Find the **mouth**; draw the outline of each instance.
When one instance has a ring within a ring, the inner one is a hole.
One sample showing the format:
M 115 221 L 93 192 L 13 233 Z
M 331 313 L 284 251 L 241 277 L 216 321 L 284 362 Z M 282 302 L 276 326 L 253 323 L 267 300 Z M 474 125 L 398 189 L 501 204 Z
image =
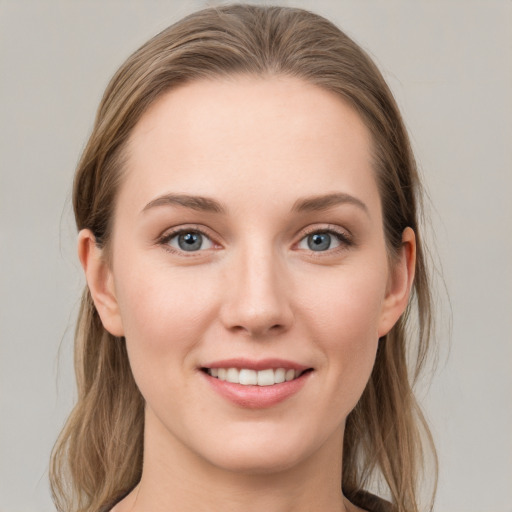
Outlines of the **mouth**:
M 288 400 L 293 396 L 299 394 L 302 388 L 306 385 L 315 369 L 292 361 L 282 359 L 270 358 L 259 360 L 248 359 L 243 357 L 206 362 L 198 368 L 204 377 L 205 381 L 213 391 L 236 406 L 245 409 L 268 409 Z
M 247 368 L 225 367 L 204 367 L 200 369 L 209 376 L 225 382 L 247 386 L 258 386 L 262 387 L 275 385 L 293 381 L 300 378 L 303 375 L 314 370 L 311 368 L 304 369 L 282 368 L 269 368 L 258 370 Z

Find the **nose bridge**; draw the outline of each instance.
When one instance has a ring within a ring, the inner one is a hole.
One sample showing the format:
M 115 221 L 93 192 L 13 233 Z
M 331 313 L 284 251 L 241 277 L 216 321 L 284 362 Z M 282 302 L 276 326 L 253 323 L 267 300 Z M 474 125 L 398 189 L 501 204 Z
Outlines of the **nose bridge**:
M 289 327 L 292 320 L 292 314 L 288 296 L 286 267 L 280 258 L 278 253 L 269 241 L 255 241 L 248 243 L 238 249 L 231 260 L 228 270 L 229 277 L 228 282 L 229 288 L 223 311 L 223 321 L 228 329 L 242 331 L 255 336 L 285 331 Z

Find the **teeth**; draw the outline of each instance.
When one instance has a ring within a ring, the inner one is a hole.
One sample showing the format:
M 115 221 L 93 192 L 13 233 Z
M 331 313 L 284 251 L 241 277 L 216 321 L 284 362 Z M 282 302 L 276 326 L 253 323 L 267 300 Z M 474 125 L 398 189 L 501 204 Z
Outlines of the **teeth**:
M 287 369 L 285 376 L 286 381 L 290 381 L 294 379 L 295 377 L 295 371 L 292 369 L 288 370 Z
M 274 385 L 275 381 L 274 372 L 274 370 L 270 369 L 266 370 L 260 371 L 257 372 L 257 384 L 260 386 L 265 386 Z
M 293 380 L 299 376 L 301 372 L 291 369 L 286 370 L 283 368 L 275 369 L 267 369 L 259 371 L 248 369 L 226 368 L 212 368 L 207 370 L 208 374 L 221 380 L 237 384 L 248 385 L 269 386 Z
M 260 372 L 256 372 L 255 370 L 245 369 L 241 369 L 239 373 L 239 383 L 245 385 L 254 385 L 258 384 L 258 373 L 262 373 Z
M 235 368 L 231 368 L 227 369 L 226 377 L 226 381 L 232 383 L 239 383 L 239 370 Z
M 275 370 L 274 375 L 274 382 L 277 383 L 275 384 L 284 382 L 286 379 L 285 380 L 286 371 L 282 368 Z

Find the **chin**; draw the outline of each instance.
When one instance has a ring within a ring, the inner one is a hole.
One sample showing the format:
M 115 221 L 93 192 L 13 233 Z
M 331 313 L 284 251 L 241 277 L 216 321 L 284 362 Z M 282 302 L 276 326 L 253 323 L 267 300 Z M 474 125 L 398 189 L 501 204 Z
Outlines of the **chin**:
M 205 454 L 211 463 L 220 469 L 241 474 L 262 475 L 283 472 L 299 467 L 311 459 L 322 447 L 322 433 L 314 436 L 309 433 L 301 431 L 294 432 L 289 428 L 265 436 L 261 431 L 257 434 L 248 432 L 244 435 L 226 435 L 224 442 L 214 443 L 210 446 L 219 447 L 212 452 Z M 340 438 L 339 447 L 343 443 Z
M 211 461 L 217 468 L 227 471 L 239 474 L 254 475 L 265 475 L 278 473 L 287 471 L 301 464 L 303 457 L 297 452 L 293 453 L 285 452 L 281 450 L 269 450 L 264 453 L 258 449 L 246 449 L 242 450 L 236 450 L 230 449 L 228 453 L 224 453 L 218 457 Z

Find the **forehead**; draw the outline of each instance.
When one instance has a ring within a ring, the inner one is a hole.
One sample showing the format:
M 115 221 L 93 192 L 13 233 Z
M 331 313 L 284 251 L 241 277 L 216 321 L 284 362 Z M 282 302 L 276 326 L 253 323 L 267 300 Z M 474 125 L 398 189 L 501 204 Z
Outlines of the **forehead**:
M 363 201 L 379 200 L 371 163 L 370 135 L 359 115 L 340 96 L 295 78 L 238 76 L 229 78 L 196 81 L 165 93 L 145 112 L 130 136 L 125 181 L 121 190 L 122 195 L 128 195 L 131 204 L 141 208 L 156 195 L 164 193 L 181 193 L 225 197 L 236 202 L 236 198 L 272 201 L 279 203 L 294 201 L 298 195 L 311 195 L 339 191 L 360 196 Z

